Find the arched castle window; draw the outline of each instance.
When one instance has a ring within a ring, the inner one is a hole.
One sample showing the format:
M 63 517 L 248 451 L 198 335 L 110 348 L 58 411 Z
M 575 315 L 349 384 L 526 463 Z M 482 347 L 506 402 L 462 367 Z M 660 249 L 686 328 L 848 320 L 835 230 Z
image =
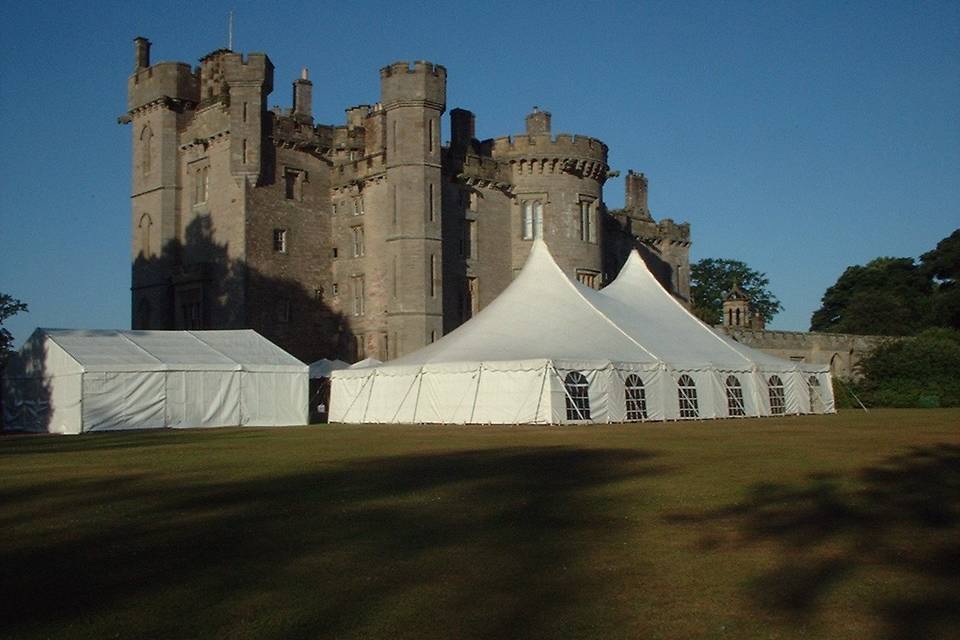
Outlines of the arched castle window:
M 728 416 L 745 416 L 745 411 L 742 387 L 738 378 L 734 375 L 728 375 L 725 381 L 725 388 L 728 407 Z
M 566 418 L 569 420 L 590 420 L 589 389 L 589 385 L 585 376 L 577 371 L 571 371 L 566 376 L 564 380 L 564 384 L 566 392 Z
M 641 378 L 635 374 L 630 374 L 625 381 L 626 421 L 639 421 L 647 419 L 647 413 L 645 397 L 645 389 Z
M 140 147 L 141 151 L 140 168 L 143 176 L 148 175 L 151 169 L 151 143 L 153 135 L 149 123 L 142 128 L 140 139 Z
M 813 375 L 808 378 L 810 413 L 821 413 L 823 410 L 823 404 L 821 400 L 820 389 L 820 384 L 819 379 Z
M 150 215 L 145 213 L 141 217 L 138 226 L 138 255 L 146 258 L 150 257 L 150 242 L 151 228 L 153 223 Z
M 522 202 L 523 222 L 523 239 L 529 239 L 542 238 L 543 212 L 543 203 L 539 200 L 530 200 Z
M 735 309 L 735 323 L 736 327 L 741 325 L 741 312 L 739 308 Z
M 678 388 L 679 414 L 681 418 L 695 418 L 699 417 L 697 394 L 696 386 L 694 381 L 689 375 L 683 374 L 678 380 Z
M 785 398 L 783 382 L 777 375 L 772 375 L 768 381 L 771 415 L 783 415 L 785 412 Z

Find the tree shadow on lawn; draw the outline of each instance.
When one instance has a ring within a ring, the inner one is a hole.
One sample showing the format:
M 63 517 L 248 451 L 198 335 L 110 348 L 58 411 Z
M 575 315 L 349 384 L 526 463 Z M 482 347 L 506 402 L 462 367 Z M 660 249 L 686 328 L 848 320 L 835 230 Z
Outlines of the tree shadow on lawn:
M 814 622 L 841 588 L 865 588 L 864 612 L 883 623 L 883 634 L 891 639 L 948 637 L 960 623 L 960 446 L 943 444 L 922 448 L 889 459 L 850 478 L 828 475 L 812 475 L 804 485 L 758 484 L 742 503 L 701 514 L 676 514 L 668 518 L 672 522 L 702 525 L 706 528 L 700 543 L 703 548 L 757 548 L 771 544 L 781 557 L 776 566 L 755 578 L 746 586 L 753 601 L 764 610 L 804 622 Z M 863 580 L 874 581 L 866 588 Z
M 5 496 L 36 525 L 33 540 L 0 540 L 3 594 L 0 614 L 8 633 L 20 635 L 103 635 L 187 637 L 403 637 L 439 635 L 458 637 L 572 636 L 577 627 L 618 621 L 615 566 L 597 568 L 592 553 L 620 545 L 623 526 L 614 485 L 622 481 L 666 473 L 649 452 L 543 446 L 367 459 L 293 473 L 256 476 L 221 482 L 143 474 L 38 486 L 37 491 Z M 29 502 L 44 493 L 62 494 L 55 513 L 39 514 Z

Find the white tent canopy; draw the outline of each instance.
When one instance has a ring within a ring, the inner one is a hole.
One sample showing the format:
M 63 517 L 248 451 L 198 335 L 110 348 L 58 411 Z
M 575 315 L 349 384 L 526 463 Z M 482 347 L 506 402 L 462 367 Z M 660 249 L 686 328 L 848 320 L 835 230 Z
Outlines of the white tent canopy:
M 4 401 L 5 426 L 10 429 L 72 433 L 101 430 L 173 427 L 177 428 L 245 425 L 265 426 L 307 424 L 307 366 L 254 331 L 138 331 L 37 329 L 19 352 L 12 357 L 5 374 Z
M 599 292 L 566 277 L 542 241 L 535 241 L 528 261 L 511 285 L 478 315 L 434 344 L 378 367 L 338 371 L 332 375 L 331 422 L 512 423 L 608 422 L 630 420 L 733 417 L 834 410 L 828 369 L 781 360 L 723 338 L 693 316 L 660 285 L 634 251 L 615 281 Z

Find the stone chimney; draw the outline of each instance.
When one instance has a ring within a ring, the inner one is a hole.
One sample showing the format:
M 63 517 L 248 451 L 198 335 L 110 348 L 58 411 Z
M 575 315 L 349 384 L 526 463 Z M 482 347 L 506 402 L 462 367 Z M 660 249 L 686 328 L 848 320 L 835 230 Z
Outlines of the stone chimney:
M 135 47 L 135 72 L 150 66 L 150 52 L 151 42 L 147 39 L 139 36 L 134 39 Z
M 475 137 L 475 115 L 470 111 L 458 108 L 456 108 L 450 111 L 451 125 L 451 146 L 457 148 L 464 148 L 469 146 L 471 142 Z
M 312 115 L 312 83 L 308 78 L 308 71 L 305 66 L 302 70 L 300 78 L 294 81 L 293 86 L 293 118 L 299 121 L 312 124 L 313 120 Z
M 540 111 L 538 107 L 534 106 L 532 112 L 526 116 L 525 122 L 526 124 L 526 131 L 528 135 L 539 134 L 549 134 L 551 130 L 551 113 L 544 111 Z

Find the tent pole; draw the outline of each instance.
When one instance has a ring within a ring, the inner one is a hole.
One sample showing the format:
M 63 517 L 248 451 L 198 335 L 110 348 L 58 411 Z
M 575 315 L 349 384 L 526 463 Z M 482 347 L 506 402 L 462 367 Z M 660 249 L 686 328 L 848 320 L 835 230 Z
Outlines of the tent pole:
M 414 412 L 412 420 L 413 424 L 417 424 L 417 412 L 419 407 L 419 403 L 420 393 L 422 388 L 423 370 L 423 366 L 418 373 L 418 379 L 417 394 L 415 400 Z
M 348 416 L 350 411 L 369 381 L 371 377 L 366 377 L 360 389 L 357 394 L 348 406 L 348 407 L 344 414 L 345 417 Z M 365 418 L 365 411 L 364 416 Z M 332 386 L 332 380 L 331 383 Z
M 843 386 L 845 391 L 852 397 L 855 399 L 860 406 L 865 412 L 870 412 L 867 408 L 857 396 L 843 381 L 838 378 L 838 382 Z
M 473 402 L 471 409 L 470 420 L 470 424 L 474 424 L 474 418 L 478 395 L 481 382 L 483 367 L 483 362 L 481 361 L 478 368 L 477 379 L 474 397 Z
M 390 422 L 392 423 L 396 421 L 397 416 L 407 396 L 409 395 L 410 391 L 417 382 L 422 371 L 422 366 L 411 383 L 396 410 Z
M 558 379 L 560 381 L 566 397 L 574 408 L 575 409 L 580 420 L 585 420 L 582 413 L 574 400 L 567 390 L 563 378 L 559 374 L 556 368 L 551 363 L 551 366 Z
M 372 397 L 373 391 L 375 384 L 375 379 L 377 375 L 377 371 L 378 370 L 374 369 L 373 374 L 369 379 L 371 388 L 368 394 L 368 398 L 364 408 L 364 411 L 362 417 L 362 422 L 366 423 L 366 418 L 369 407 Z
M 538 423 L 540 412 L 547 373 L 547 367 L 550 365 L 548 360 L 545 364 L 542 376 L 540 392 L 535 417 L 535 423 Z

